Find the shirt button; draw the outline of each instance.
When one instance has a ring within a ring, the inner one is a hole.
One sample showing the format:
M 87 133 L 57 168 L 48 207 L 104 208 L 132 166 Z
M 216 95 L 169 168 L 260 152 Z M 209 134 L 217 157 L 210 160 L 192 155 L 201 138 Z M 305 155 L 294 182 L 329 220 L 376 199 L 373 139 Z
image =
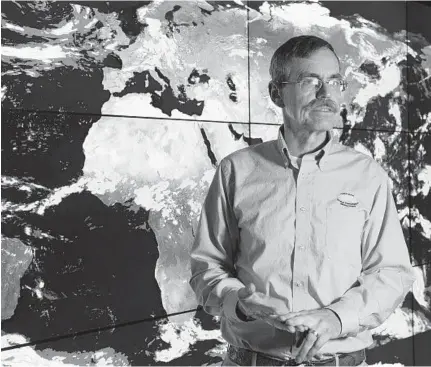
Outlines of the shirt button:
M 296 281 L 295 284 L 298 288 L 299 287 L 303 284 L 299 281 Z
M 299 248 L 300 250 L 304 250 L 306 248 L 304 246 L 300 246 Z
M 302 206 L 301 208 L 300 206 L 300 211 L 304 212 L 306 209 L 306 208 Z

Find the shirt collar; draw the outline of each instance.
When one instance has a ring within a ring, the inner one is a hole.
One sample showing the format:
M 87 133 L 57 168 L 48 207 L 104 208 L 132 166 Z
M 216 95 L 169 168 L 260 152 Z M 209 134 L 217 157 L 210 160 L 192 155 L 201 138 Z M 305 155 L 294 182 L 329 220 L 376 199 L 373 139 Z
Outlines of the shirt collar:
M 331 149 L 336 141 L 337 139 L 332 129 L 326 132 L 329 137 L 329 140 L 322 148 L 315 152 L 304 155 L 303 160 L 307 160 L 314 159 L 321 171 L 324 167 Z M 285 166 L 289 165 L 291 162 L 290 156 L 291 156 L 284 137 L 284 124 L 282 124 L 279 129 L 278 132 L 277 146 L 280 153 L 282 155 Z

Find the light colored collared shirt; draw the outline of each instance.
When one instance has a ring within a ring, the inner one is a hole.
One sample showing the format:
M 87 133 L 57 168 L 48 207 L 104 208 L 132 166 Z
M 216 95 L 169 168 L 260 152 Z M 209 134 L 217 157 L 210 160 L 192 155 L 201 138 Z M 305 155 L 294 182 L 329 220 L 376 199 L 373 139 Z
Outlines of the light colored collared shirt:
M 220 161 L 203 206 L 194 243 L 191 252 L 191 278 L 189 282 L 204 310 L 211 315 L 219 315 L 222 336 L 230 344 L 282 358 L 291 358 L 295 334 L 275 328 L 263 320 L 243 321 L 238 318 L 235 310 L 238 299 L 237 290 L 252 282 L 258 291 L 284 301 L 292 312 L 326 307 L 334 311 L 341 319 L 342 329 L 339 338 L 328 341 L 312 360 L 323 358 L 336 353 L 351 352 L 370 346 L 373 342 L 370 330 L 380 325 L 401 304 L 415 279 L 392 194 L 389 176 L 373 159 L 339 143 L 332 132 L 328 132 L 328 141 L 324 147 L 314 153 L 304 155 L 299 166 L 293 167 L 281 126 L 277 139 L 242 149 L 227 156 Z

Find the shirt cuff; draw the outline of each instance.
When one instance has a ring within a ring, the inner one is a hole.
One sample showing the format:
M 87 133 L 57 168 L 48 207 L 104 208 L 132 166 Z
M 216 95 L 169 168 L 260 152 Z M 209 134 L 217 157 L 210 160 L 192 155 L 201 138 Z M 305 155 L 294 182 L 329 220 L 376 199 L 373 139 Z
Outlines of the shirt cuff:
M 337 315 L 341 322 L 341 331 L 339 337 L 351 336 L 355 336 L 359 331 L 359 321 L 357 311 L 351 310 L 351 306 L 350 308 L 349 305 L 345 304 L 341 301 L 338 302 L 330 305 L 331 306 L 323 307 L 332 311 Z

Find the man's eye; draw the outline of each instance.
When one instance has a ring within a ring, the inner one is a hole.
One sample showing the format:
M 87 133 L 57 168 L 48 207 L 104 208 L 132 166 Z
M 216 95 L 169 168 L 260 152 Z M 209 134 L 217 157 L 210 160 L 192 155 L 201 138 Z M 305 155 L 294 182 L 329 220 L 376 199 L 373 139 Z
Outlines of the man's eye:
M 328 84 L 332 86 L 341 86 L 341 82 L 342 84 L 341 80 L 337 79 L 332 79 L 328 81 Z
M 306 78 L 302 79 L 301 84 L 303 84 L 305 86 L 315 86 L 319 84 L 319 80 L 316 78 L 309 77 L 311 78 Z

